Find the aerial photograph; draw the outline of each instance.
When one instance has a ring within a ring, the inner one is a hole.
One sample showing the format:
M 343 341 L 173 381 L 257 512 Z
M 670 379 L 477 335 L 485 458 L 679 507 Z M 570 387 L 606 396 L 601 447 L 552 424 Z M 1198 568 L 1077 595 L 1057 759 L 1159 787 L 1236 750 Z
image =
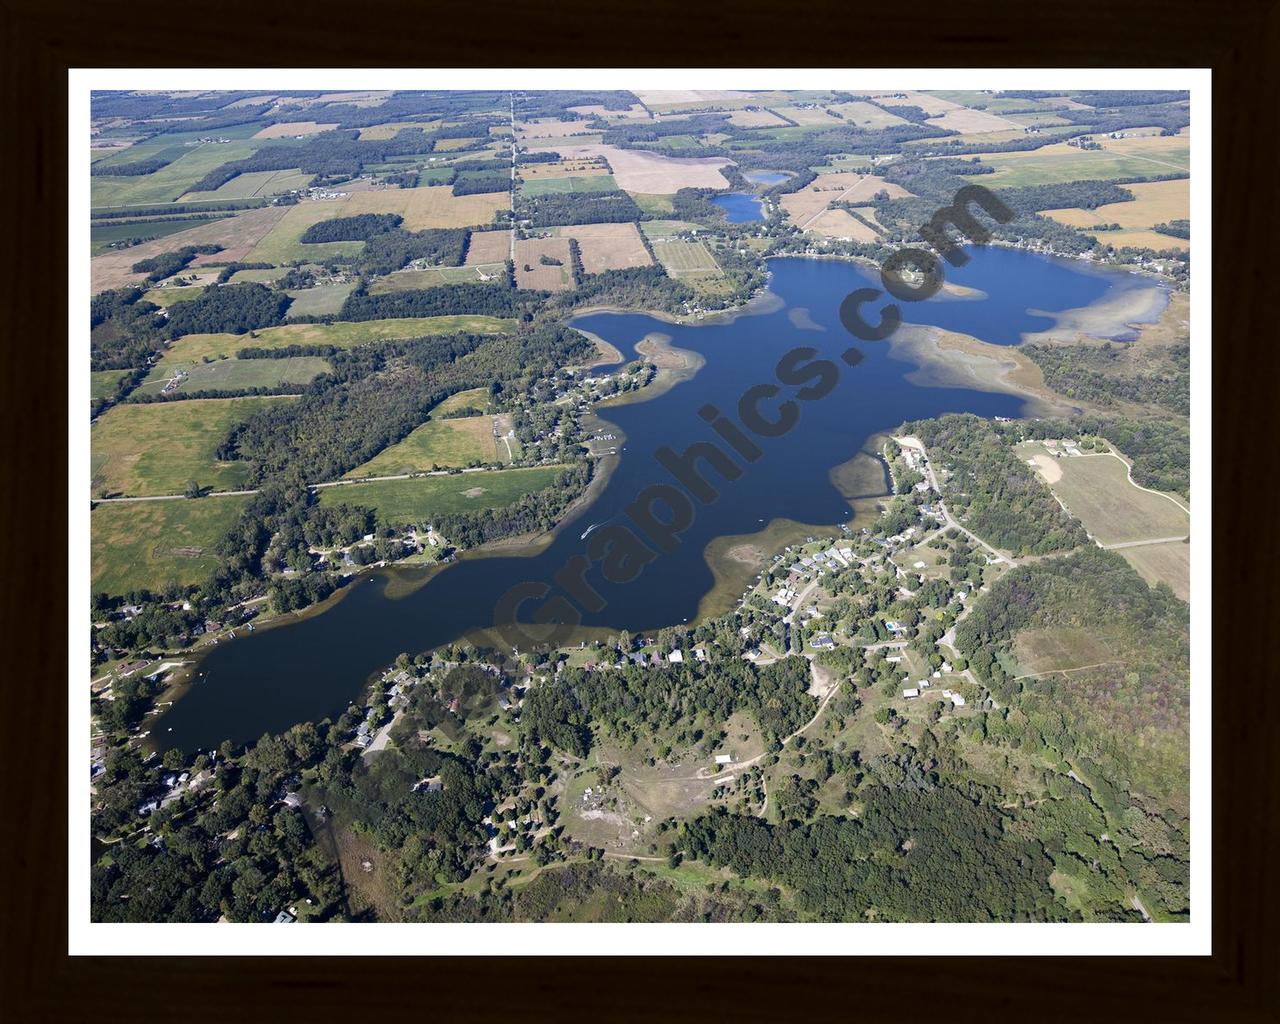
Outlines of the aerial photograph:
M 89 923 L 822 923 L 1019 923 L 1191 924 L 1191 890 L 1191 91 L 1064 89 L 684 89 L 661 89 L 93 90 L 73 192 L 85 195 L 89 251 L 71 252 L 89 286 L 87 322 L 72 320 L 72 393 L 91 402 L 73 501 L 89 523 L 71 621 L 88 653 L 72 660 L 73 762 L 89 768 L 72 770 L 72 823 L 88 821 L 70 884 L 85 887 Z

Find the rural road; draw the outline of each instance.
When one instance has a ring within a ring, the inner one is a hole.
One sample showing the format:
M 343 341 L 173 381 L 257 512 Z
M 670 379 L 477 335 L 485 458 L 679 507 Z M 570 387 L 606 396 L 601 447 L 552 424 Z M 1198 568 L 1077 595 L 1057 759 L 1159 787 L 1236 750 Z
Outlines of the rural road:
M 1103 544 L 1099 542 L 1098 546 L 1108 550 L 1116 550 L 1151 545 L 1188 541 L 1188 535 L 1179 536 L 1131 541 L 1111 544 Z

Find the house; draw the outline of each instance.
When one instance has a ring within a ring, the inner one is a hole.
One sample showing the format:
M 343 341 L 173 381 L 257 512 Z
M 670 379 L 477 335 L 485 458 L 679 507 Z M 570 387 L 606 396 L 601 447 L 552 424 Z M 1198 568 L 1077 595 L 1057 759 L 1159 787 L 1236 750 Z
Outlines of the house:
M 810 641 L 810 646 L 815 649 L 825 650 L 834 648 L 836 642 L 826 633 L 814 636 Z
M 965 705 L 965 698 L 958 693 L 952 692 L 950 696 L 950 699 L 955 707 L 961 707 Z
M 702 662 L 707 661 L 707 655 L 705 649 L 701 648 L 695 648 L 693 652 L 697 661 Z
M 905 688 L 902 692 L 903 698 L 910 699 L 919 698 L 920 693 L 918 688 Z
M 715 756 L 715 763 L 718 765 L 724 765 L 731 764 L 733 761 L 732 755 L 728 754 L 719 754 Z
M 681 649 L 674 649 L 668 656 L 669 662 L 677 664 L 683 663 L 684 659 Z
M 295 923 L 296 918 L 287 911 L 281 910 L 277 915 L 272 923 Z

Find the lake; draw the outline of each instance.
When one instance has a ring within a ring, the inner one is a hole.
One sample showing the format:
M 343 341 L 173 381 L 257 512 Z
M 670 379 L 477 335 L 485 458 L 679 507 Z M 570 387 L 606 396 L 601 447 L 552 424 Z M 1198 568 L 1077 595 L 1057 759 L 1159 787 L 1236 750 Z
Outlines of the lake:
M 748 171 L 743 174 L 745 179 L 755 184 L 770 186 L 778 184 L 788 179 L 790 175 L 784 172 L 766 171 Z
M 579 590 L 567 591 L 554 577 L 570 561 L 633 522 L 625 508 L 651 485 L 673 485 L 673 477 L 654 454 L 665 446 L 678 454 L 696 442 L 722 442 L 700 413 L 710 404 L 739 424 L 739 400 L 754 386 L 780 384 L 775 368 L 784 353 L 809 346 L 835 369 L 835 387 L 822 399 L 805 400 L 790 382 L 758 407 L 769 418 L 790 398 L 800 413 L 794 429 L 778 437 L 750 436 L 762 454 L 757 461 L 730 460 L 742 473 L 725 481 L 702 460 L 696 464 L 719 500 L 692 502 L 693 520 L 665 553 L 657 554 L 631 582 L 609 582 L 595 564 L 581 578 L 603 599 L 603 607 L 582 610 L 581 625 L 642 632 L 693 619 L 715 579 L 702 554 L 713 538 L 758 532 L 774 518 L 831 526 L 849 521 L 851 505 L 832 480 L 831 470 L 855 457 L 870 436 L 908 420 L 955 412 L 1017 417 L 1023 402 L 1011 395 L 912 383 L 913 364 L 889 358 L 886 342 L 857 342 L 862 361 L 848 366 L 844 358 L 854 340 L 839 323 L 838 306 L 851 289 L 879 285 L 878 272 L 843 261 L 781 257 L 770 261 L 772 299 L 754 313 L 683 326 L 638 313 L 600 313 L 576 318 L 574 325 L 610 341 L 631 360 L 637 343 L 655 333 L 706 360 L 696 375 L 649 400 L 599 410 L 606 429 L 626 438 L 615 467 L 593 502 L 578 511 L 545 549 L 531 556 L 465 556 L 412 591 L 402 584 L 413 575 L 397 569 L 360 578 L 324 610 L 224 642 L 201 660 L 196 683 L 153 725 L 152 737 L 161 748 L 208 749 L 228 738 L 238 742 L 339 713 L 360 694 L 367 679 L 404 651 L 414 655 L 500 621 L 531 621 L 557 596 L 580 608 Z M 903 303 L 904 321 L 948 328 L 1005 345 L 1053 323 L 1028 309 L 1055 312 L 1109 300 L 1153 282 L 1135 276 L 1009 249 L 970 250 L 970 263 L 949 273 L 949 279 L 980 293 L 975 297 L 938 296 L 924 303 Z M 515 584 L 547 589 L 515 615 L 496 614 L 497 603 Z M 668 507 L 659 502 L 650 505 L 662 519 Z
M 726 220 L 732 223 L 742 223 L 765 220 L 761 201 L 753 196 L 743 193 L 731 193 L 712 197 L 712 202 L 726 212 Z

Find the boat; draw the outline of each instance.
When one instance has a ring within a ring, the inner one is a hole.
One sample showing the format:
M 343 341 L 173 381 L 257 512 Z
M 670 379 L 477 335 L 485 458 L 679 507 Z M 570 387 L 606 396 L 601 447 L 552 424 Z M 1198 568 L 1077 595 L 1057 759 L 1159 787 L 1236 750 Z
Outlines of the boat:
M 585 539 L 589 534 L 597 528 L 601 524 L 592 524 L 581 534 L 580 539 L 581 540 Z

